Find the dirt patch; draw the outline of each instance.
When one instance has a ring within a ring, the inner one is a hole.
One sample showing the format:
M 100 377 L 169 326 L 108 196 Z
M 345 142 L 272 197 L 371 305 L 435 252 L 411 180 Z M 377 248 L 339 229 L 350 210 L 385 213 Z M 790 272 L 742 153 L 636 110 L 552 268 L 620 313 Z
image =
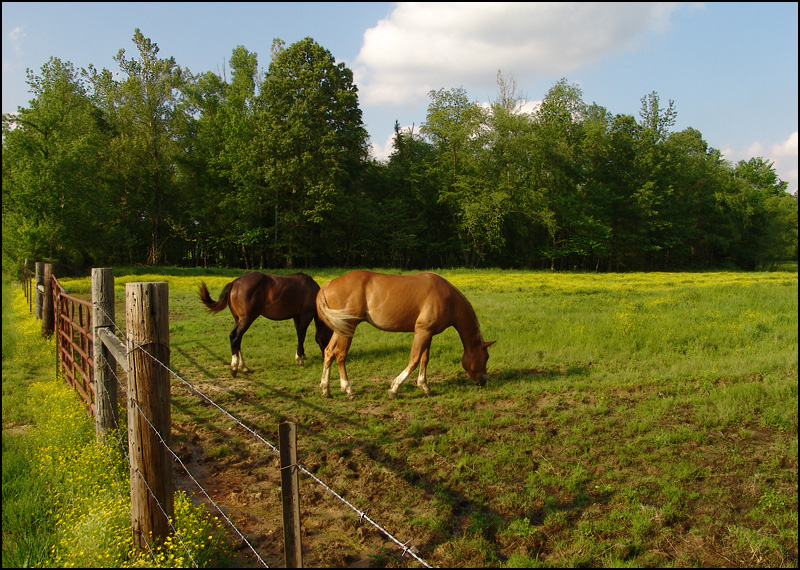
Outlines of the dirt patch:
M 285 567 L 280 462 L 278 454 L 265 455 L 262 450 L 239 448 L 221 456 L 209 457 L 207 449 L 215 449 L 219 436 L 214 432 L 194 426 L 177 426 L 177 431 L 183 431 L 190 442 L 177 448 L 176 453 L 191 475 L 178 465 L 176 469 L 176 488 L 184 490 L 198 502 L 204 502 L 213 513 L 219 509 L 233 521 L 238 531 L 230 530 L 230 539 L 236 550 L 236 565 L 243 567 L 262 567 L 259 556 L 268 567 Z M 301 490 L 300 508 L 303 561 L 306 567 L 421 567 L 421 563 L 416 562 L 386 535 L 356 513 L 324 487 L 301 471 L 299 478 Z M 343 496 L 369 498 L 374 495 L 375 477 L 364 477 L 362 462 L 346 453 L 334 458 L 324 454 L 306 454 L 303 467 L 312 474 L 331 461 L 342 473 L 348 484 Z M 202 494 L 194 480 L 201 484 L 212 500 Z M 367 508 L 366 517 L 372 518 Z

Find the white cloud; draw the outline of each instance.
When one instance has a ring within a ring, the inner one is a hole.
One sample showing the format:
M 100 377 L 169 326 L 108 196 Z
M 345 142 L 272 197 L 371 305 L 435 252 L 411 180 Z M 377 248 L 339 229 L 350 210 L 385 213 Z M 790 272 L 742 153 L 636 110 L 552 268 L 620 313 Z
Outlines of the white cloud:
M 429 91 L 445 85 L 462 86 L 494 92 L 497 71 L 501 68 L 518 76 L 560 75 L 614 53 L 635 49 L 639 40 L 648 32 L 667 30 L 670 16 L 677 5 L 670 3 L 428 3 L 399 3 L 390 16 L 365 32 L 363 46 L 352 66 L 364 105 L 412 104 L 426 98 Z
M 770 153 L 770 157 L 775 163 L 775 169 L 781 179 L 789 183 L 788 192 L 793 193 L 798 191 L 798 132 L 794 131 L 786 141 L 771 146 Z
M 742 160 L 748 160 L 752 158 L 759 157 L 773 163 L 773 168 L 780 179 L 788 183 L 787 191 L 792 194 L 798 190 L 798 132 L 794 131 L 786 140 L 769 145 L 756 141 L 744 149 L 734 149 L 729 146 L 720 150 L 725 159 L 729 161 L 734 165 Z
M 23 54 L 22 47 L 22 40 L 27 37 L 27 35 L 22 27 L 18 26 L 10 31 L 8 35 L 10 41 L 14 52 L 18 56 Z
M 386 139 L 383 144 L 371 142 L 371 153 L 374 158 L 383 161 L 388 160 L 394 149 L 393 145 L 395 136 L 393 131 Z M 419 126 L 413 124 L 400 127 L 400 132 L 406 133 L 410 133 L 414 136 L 419 136 Z

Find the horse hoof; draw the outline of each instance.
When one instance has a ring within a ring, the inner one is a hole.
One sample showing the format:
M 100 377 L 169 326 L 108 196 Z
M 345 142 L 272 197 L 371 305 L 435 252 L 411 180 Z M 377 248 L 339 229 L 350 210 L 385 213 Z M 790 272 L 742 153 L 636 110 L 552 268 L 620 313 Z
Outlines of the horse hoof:
M 237 374 L 237 370 L 233 369 L 232 368 L 231 373 L 233 378 L 236 378 Z
M 330 398 L 330 392 L 328 391 L 322 391 L 321 396 L 324 398 Z
M 389 389 L 388 394 L 389 399 L 395 399 L 396 397 L 396 393 Z

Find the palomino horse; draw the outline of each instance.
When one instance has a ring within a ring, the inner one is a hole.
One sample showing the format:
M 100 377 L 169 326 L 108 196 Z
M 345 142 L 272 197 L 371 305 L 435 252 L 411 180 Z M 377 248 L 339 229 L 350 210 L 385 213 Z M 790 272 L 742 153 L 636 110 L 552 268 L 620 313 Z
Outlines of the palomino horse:
M 204 281 L 199 285 L 199 295 L 201 300 L 211 312 L 216 313 L 229 306 L 235 321 L 235 326 L 229 335 L 232 353 L 231 368 L 232 376 L 236 377 L 238 371 L 248 372 L 241 350 L 242 336 L 260 315 L 275 321 L 293 319 L 297 334 L 297 348 L 295 358 L 297 364 L 303 366 L 305 357 L 304 342 L 309 325 L 313 319 L 316 327 L 315 339 L 323 353 L 333 333 L 317 316 L 315 300 L 320 287 L 309 275 L 298 273 L 286 276 L 269 274 L 258 272 L 248 272 L 226 285 L 222 291 L 217 302 L 212 299 Z
M 324 352 L 324 366 L 320 385 L 323 397 L 329 397 L 330 368 L 334 357 L 337 361 L 341 388 L 352 400 L 353 390 L 347 376 L 345 362 L 356 326 L 364 320 L 381 330 L 395 332 L 415 332 L 408 366 L 393 381 L 389 390 L 389 397 L 394 399 L 400 386 L 418 365 L 419 369 L 417 384 L 425 394 L 429 394 L 426 375 L 432 337 L 451 326 L 458 332 L 464 348 L 462 365 L 477 386 L 484 386 L 486 379 L 487 347 L 494 343 L 484 341 L 474 309 L 462 293 L 441 276 L 431 273 L 407 275 L 390 275 L 358 270 L 336 278 L 324 285 L 317 296 L 317 308 L 319 316 L 333 331 L 333 335 Z

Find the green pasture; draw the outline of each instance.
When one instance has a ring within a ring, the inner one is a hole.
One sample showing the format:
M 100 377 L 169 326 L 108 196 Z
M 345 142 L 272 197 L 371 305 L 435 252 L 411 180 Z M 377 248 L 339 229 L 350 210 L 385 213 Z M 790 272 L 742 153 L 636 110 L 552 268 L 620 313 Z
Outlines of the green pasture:
M 438 272 L 464 292 L 476 310 L 485 339 L 498 341 L 489 348 L 489 383 L 476 388 L 460 366 L 462 350 L 457 333 L 451 329 L 434 338 L 428 370 L 429 398 L 416 387 L 413 373 L 392 401 L 386 396 L 390 382 L 407 364 L 412 334 L 379 332 L 364 322 L 356 330 L 347 367 L 357 397 L 351 402 L 338 389 L 338 372 L 332 371 L 330 399 L 320 397 L 321 358 L 310 327 L 306 342 L 307 366 L 294 365 L 295 335 L 291 322 L 257 321 L 245 335 L 241 346 L 252 372 L 234 379 L 229 376 L 231 313 L 209 314 L 197 299 L 196 286 L 204 279 L 216 300 L 223 286 L 242 272 L 229 270 L 167 269 L 151 272 L 115 267 L 117 322 L 124 328 L 124 287 L 129 280 L 169 282 L 171 369 L 263 434 L 275 434 L 281 421 L 298 423 L 300 461 L 312 462 L 318 475 L 334 488 L 347 488 L 354 476 L 332 458 L 349 456 L 370 496 L 351 496 L 358 506 L 379 514 L 399 536 L 412 537 L 422 559 L 437 567 L 666 566 L 797 566 L 798 271 L 599 274 L 488 270 L 443 270 Z M 178 425 L 229 424 L 174 380 L 173 421 Z M 249 449 L 241 434 L 214 440 L 208 456 L 229 457 Z M 409 558 L 370 552 L 375 565 L 416 566 Z M 87 295 L 90 279 L 86 277 L 59 280 L 72 294 Z M 307 270 L 321 285 L 346 269 Z M 6 340 L 4 331 L 4 402 Z

